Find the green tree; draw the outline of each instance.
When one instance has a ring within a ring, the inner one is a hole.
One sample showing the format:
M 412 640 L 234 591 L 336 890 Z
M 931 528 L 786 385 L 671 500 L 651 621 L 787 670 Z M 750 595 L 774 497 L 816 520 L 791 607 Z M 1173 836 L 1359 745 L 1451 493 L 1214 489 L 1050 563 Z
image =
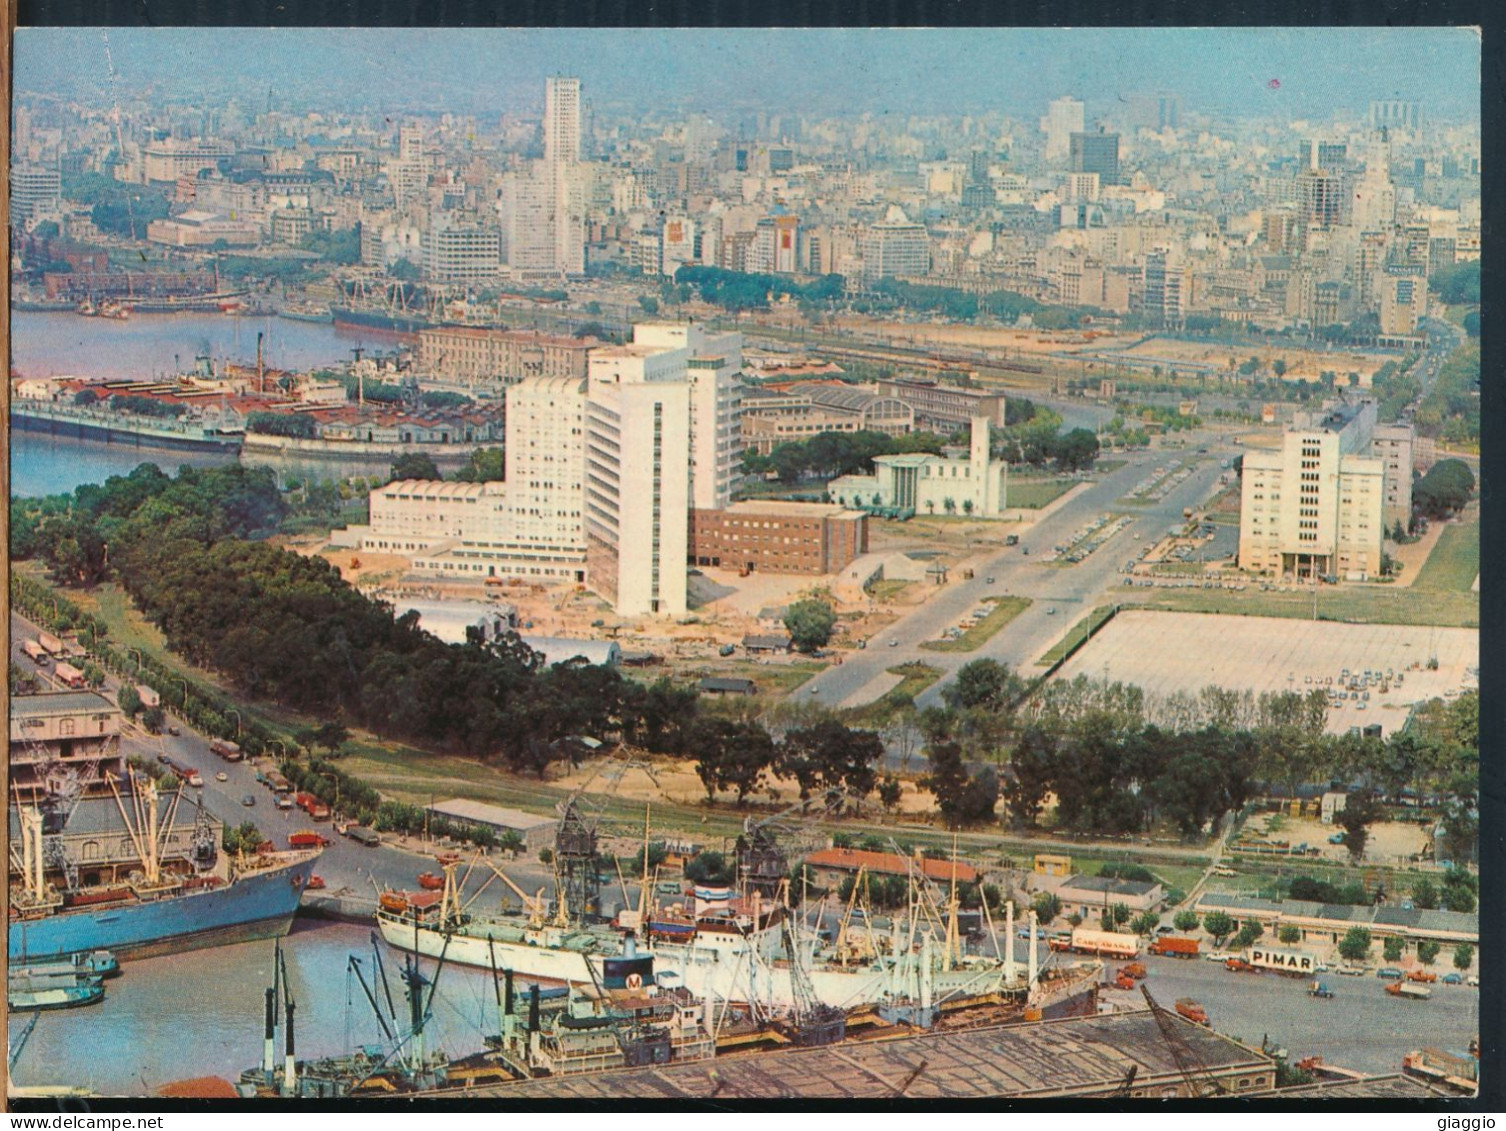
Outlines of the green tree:
M 1040 892 L 1034 896 L 1031 905 L 1037 916 L 1037 920 L 1041 926 L 1049 925 L 1061 912 L 1061 900 L 1052 892 Z
M 1372 944 L 1372 936 L 1369 929 L 1361 927 L 1352 927 L 1346 933 L 1343 939 L 1339 943 L 1339 954 L 1348 961 L 1363 961 L 1369 957 Z
M 1453 955 L 1453 963 L 1456 969 L 1463 971 L 1469 969 L 1473 961 L 1474 949 L 1470 944 L 1462 943 L 1455 948 Z
M 1383 940 L 1383 955 L 1386 961 L 1395 962 L 1401 959 L 1404 948 L 1403 941 L 1397 937 L 1388 937 Z
M 711 885 L 722 885 L 731 883 L 735 877 L 736 863 L 734 858 L 729 858 L 720 852 L 708 850 L 698 854 L 686 863 L 684 870 L 685 877 L 695 883 Z
M 1289 925 L 1280 927 L 1278 934 L 1279 941 L 1286 945 L 1293 945 L 1299 943 L 1302 937 L 1301 929 Z
M 1253 945 L 1264 934 L 1262 925 L 1251 919 L 1247 919 L 1241 925 L 1233 941 L 1233 945 L 1239 949 L 1244 949 Z
M 1345 846 L 1352 860 L 1357 863 L 1362 859 L 1368 839 L 1368 825 L 1382 816 L 1380 810 L 1368 790 L 1348 794 L 1344 808 L 1334 817 L 1345 833 Z
M 1160 915 L 1153 911 L 1146 911 L 1134 917 L 1130 925 L 1133 932 L 1138 935 L 1149 937 L 1155 933 L 1160 924 Z
M 1441 950 L 1441 944 L 1433 940 L 1420 940 L 1417 945 L 1416 950 L 1419 961 L 1428 966 L 1433 965 L 1438 957 Z
M 1412 898 L 1415 908 L 1429 910 L 1437 909 L 1439 905 L 1439 893 L 1437 888 L 1429 879 L 1423 879 L 1414 884 L 1412 891 Z
M 1197 929 L 1200 921 L 1198 914 L 1190 910 L 1180 910 L 1173 915 L 1173 925 L 1179 932 L 1190 932 Z
M 1212 936 L 1216 946 L 1222 947 L 1224 940 L 1234 933 L 1236 925 L 1232 917 L 1222 911 L 1212 911 L 1203 916 L 1203 928 Z
M 457 472 L 455 477 L 458 481 L 471 482 L 492 482 L 505 480 L 505 451 L 500 447 L 474 449 L 467 463 Z
M 393 481 L 410 480 L 438 480 L 442 477 L 432 457 L 426 453 L 405 453 L 398 456 L 391 465 L 391 477 Z
M 1108 920 L 1112 925 L 1109 929 L 1114 929 L 1127 925 L 1131 918 L 1131 913 L 1128 907 L 1122 903 L 1115 903 L 1108 908 L 1106 916 Z
M 902 797 L 902 786 L 900 780 L 896 777 L 889 775 L 883 778 L 878 787 L 878 796 L 886 812 L 892 813 L 897 807 Z
M 148 707 L 142 713 L 141 719 L 143 728 L 150 734 L 160 734 L 164 728 L 166 719 L 165 713 L 161 707 Z
M 637 300 L 642 310 L 649 315 L 658 315 L 660 307 L 658 299 L 649 295 L 640 295 Z
M 417 282 L 422 276 L 422 270 L 415 264 L 406 258 L 399 258 L 387 267 L 387 273 L 391 278 L 405 282 Z
M 704 717 L 693 725 L 690 745 L 699 755 L 696 771 L 706 789 L 708 802 L 713 802 L 717 791 L 723 789 L 735 790 L 738 805 L 744 804 L 747 795 L 761 786 L 775 759 L 775 746 L 767 731 L 757 722 Z
M 818 598 L 809 598 L 791 604 L 786 611 L 784 623 L 794 645 L 801 652 L 811 652 L 825 646 L 831 638 L 837 620 L 834 608 L 826 601 Z
M 117 697 L 119 707 L 126 716 L 132 718 L 142 709 L 143 703 L 139 694 L 134 686 L 130 684 L 121 684 Z

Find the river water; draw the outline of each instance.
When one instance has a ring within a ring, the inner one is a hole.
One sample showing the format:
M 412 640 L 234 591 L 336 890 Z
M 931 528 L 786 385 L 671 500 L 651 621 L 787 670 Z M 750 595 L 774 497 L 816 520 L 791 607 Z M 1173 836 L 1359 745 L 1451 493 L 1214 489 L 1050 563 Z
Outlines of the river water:
M 106 999 L 94 1006 L 43 1013 L 17 1059 L 11 1075 L 16 1085 L 83 1085 L 103 1095 L 145 1095 L 172 1081 L 211 1074 L 237 1080 L 242 1070 L 258 1065 L 263 1052 L 264 990 L 272 984 L 273 943 L 266 940 L 125 963 L 121 976 L 106 983 Z M 362 972 L 386 1013 L 386 995 L 373 981 L 374 967 L 370 928 L 300 919 L 282 946 L 296 1008 L 295 1038 L 297 1059 L 343 1054 L 360 1045 L 384 1044 L 383 1033 L 361 988 L 347 971 L 348 955 L 360 957 Z M 430 1044 L 455 1057 L 483 1049 L 485 1035 L 499 1031 L 491 972 L 446 964 L 436 985 L 433 1020 L 426 1030 Z M 378 941 L 398 1019 L 407 1018 L 399 954 Z M 11 1040 L 16 1040 L 27 1018 L 11 1018 Z M 420 965 L 425 976 L 433 976 L 436 963 L 426 959 Z M 276 1056 L 282 1062 L 283 1038 L 279 1032 Z
M 266 316 L 253 318 L 211 314 L 137 315 L 128 320 L 92 318 L 66 313 L 16 311 L 12 323 L 12 372 L 24 376 L 93 376 L 148 379 L 190 368 L 196 355 L 206 354 L 217 362 L 255 363 L 258 332 L 263 335 L 263 360 L 273 368 L 311 368 L 343 364 L 355 346 L 391 347 L 359 331 Z M 84 483 L 100 483 L 112 475 L 126 475 L 142 462 L 152 462 L 172 474 L 180 465 L 211 466 L 236 460 L 234 454 L 190 453 L 102 441 L 63 439 L 25 432 L 11 433 L 11 494 L 24 497 L 69 492 Z M 320 461 L 259 457 L 247 462 L 269 465 L 283 478 L 334 478 L 385 473 L 391 459 Z

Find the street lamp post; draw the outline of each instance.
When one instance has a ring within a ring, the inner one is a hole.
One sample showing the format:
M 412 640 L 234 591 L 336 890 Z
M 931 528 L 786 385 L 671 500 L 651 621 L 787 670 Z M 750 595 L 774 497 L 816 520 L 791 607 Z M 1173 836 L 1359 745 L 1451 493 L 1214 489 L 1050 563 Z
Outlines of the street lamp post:
M 182 686 L 183 694 L 182 708 L 186 712 L 188 697 L 188 683 L 186 678 L 178 677 L 177 680 Z
M 241 735 L 241 717 L 239 711 L 234 708 L 226 708 L 227 712 L 235 716 L 236 730 L 236 739 L 238 740 Z
M 131 648 L 127 651 L 135 658 L 137 665 L 137 671 L 139 676 L 142 666 L 142 654 L 140 648 Z

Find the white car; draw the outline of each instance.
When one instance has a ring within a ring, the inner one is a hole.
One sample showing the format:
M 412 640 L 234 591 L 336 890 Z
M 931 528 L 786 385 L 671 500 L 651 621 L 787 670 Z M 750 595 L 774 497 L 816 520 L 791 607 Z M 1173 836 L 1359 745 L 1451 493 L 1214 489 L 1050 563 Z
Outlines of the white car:
M 1216 951 L 1210 951 L 1204 955 L 1205 961 L 1216 962 L 1225 962 L 1229 959 L 1234 956 L 1228 952 Z
M 1465 980 L 1467 985 L 1478 988 L 1479 986 L 1479 979 L 1477 975 L 1472 974 L 1467 976 Z
M 224 782 L 228 781 L 228 774 L 222 771 L 215 774 L 216 782 Z

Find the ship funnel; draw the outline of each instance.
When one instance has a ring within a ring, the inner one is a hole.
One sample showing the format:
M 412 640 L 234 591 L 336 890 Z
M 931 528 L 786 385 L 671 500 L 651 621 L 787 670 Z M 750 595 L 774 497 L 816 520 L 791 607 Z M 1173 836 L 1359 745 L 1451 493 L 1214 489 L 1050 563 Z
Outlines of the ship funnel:
M 504 972 L 505 990 L 503 1017 L 503 1032 L 504 1044 L 510 1048 L 514 1037 L 515 1029 L 515 1003 L 514 980 L 514 974 L 510 969 Z
M 531 987 L 528 1018 L 528 1029 L 530 1033 L 537 1033 L 540 1029 L 540 991 L 538 983 L 534 983 Z
M 630 934 L 624 938 L 624 948 L 623 953 L 625 958 L 632 958 L 636 957 L 636 941 L 634 936 Z

